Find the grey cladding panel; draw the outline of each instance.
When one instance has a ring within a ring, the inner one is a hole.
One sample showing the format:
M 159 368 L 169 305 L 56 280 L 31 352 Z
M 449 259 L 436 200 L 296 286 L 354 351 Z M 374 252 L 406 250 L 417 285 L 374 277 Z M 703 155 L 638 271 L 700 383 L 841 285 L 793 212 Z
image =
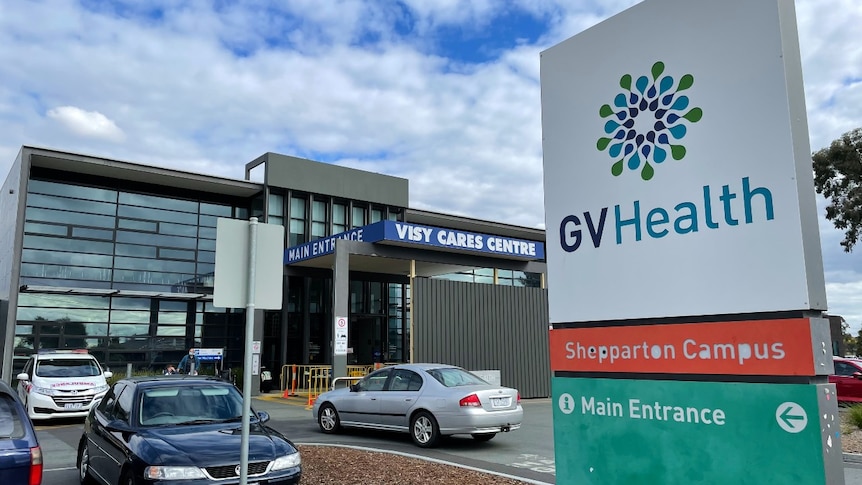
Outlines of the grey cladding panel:
M 267 184 L 274 186 L 312 193 L 321 194 L 400 207 L 408 207 L 408 180 L 401 178 L 385 175 L 294 157 L 269 153 L 267 164 Z
M 413 300 L 415 351 L 414 361 L 447 363 L 461 366 L 471 370 L 500 370 L 503 385 L 517 388 L 524 398 L 550 397 L 550 380 L 548 330 L 547 291 L 543 289 L 467 283 L 436 279 L 418 278 L 414 280 Z

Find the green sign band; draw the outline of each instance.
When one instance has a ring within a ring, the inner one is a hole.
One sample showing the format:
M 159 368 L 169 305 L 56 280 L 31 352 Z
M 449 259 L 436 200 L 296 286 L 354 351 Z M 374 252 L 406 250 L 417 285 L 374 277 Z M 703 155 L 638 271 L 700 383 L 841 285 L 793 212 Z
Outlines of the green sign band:
M 826 469 L 824 459 L 831 453 L 841 457 L 840 434 L 834 390 L 832 385 L 771 384 L 666 381 L 556 377 L 552 381 L 557 476 L 573 484 L 706 484 L 825 483 Z

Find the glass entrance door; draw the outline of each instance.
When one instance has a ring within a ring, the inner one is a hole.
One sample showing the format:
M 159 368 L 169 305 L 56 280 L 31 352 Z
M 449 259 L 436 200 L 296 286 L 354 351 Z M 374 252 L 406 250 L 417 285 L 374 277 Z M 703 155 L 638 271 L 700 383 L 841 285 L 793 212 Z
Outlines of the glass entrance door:
M 348 339 L 348 365 L 371 365 L 385 360 L 384 351 L 388 348 L 387 337 L 387 330 L 383 323 L 385 317 L 377 315 L 355 315 L 350 317 L 350 325 Z

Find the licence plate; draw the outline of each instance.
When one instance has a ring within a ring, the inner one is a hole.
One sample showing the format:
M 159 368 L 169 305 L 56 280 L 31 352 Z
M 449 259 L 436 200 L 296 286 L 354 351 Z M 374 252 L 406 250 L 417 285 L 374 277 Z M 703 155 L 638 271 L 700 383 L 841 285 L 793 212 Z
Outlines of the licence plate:
M 493 408 L 504 408 L 510 405 L 510 397 L 491 397 L 491 403 Z
M 82 403 L 68 403 L 64 405 L 64 409 L 69 410 L 75 410 L 84 408 Z

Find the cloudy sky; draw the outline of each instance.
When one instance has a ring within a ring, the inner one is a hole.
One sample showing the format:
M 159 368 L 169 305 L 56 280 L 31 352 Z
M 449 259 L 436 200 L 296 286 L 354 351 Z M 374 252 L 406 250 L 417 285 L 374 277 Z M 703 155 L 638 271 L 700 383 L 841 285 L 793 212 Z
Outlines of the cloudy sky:
M 409 178 L 411 206 L 534 227 L 543 227 L 542 163 L 539 53 L 637 2 L 632 0 L 336 0 L 242 1 L 147 0 L 0 0 L 0 178 L 4 177 L 22 144 L 33 145 L 241 179 L 244 164 L 267 150 Z M 862 3 L 857 0 L 796 0 L 812 151 L 826 146 L 839 135 L 862 124 Z M 845 316 L 854 333 L 862 326 L 862 260 L 859 253 L 845 254 L 839 244 L 843 234 L 821 219 L 821 233 L 830 313 Z

